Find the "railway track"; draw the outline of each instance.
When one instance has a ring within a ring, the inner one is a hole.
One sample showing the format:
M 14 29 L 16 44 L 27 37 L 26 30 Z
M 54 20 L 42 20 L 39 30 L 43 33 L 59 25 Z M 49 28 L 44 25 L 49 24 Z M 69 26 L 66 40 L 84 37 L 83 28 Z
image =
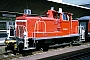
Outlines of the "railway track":
M 63 48 L 64 47 L 58 47 L 54 49 L 53 48 L 49 48 L 48 51 L 41 51 L 43 50 L 38 51 L 32 50 L 23 52 L 25 53 L 23 54 L 18 54 L 18 53 L 15 55 L 11 53 L 13 52 L 6 52 L 8 53 L 4 52 L 6 53 L 1 53 L 0 56 L 0 60 L 10 60 L 16 58 L 21 58 L 31 55 L 35 55 L 45 53 L 55 50 L 64 50 L 62 49 L 67 48 L 70 46 L 66 46 Z M 69 56 L 71 57 L 63 58 L 61 59 L 63 60 L 68 59 L 73 57 L 77 57 L 75 56 Z M 82 45 L 86 45 L 87 44 L 88 45 L 90 43 L 86 43 Z M 72 46 L 70 47 L 74 47 L 76 46 Z M 83 52 L 81 55 L 84 54 Z M 31 51 L 31 52 L 30 53 L 30 51 Z M 90 51 L 89 52 L 90 54 Z M 77 54 L 77 56 L 78 56 L 78 55 Z
M 59 59 L 60 60 L 81 60 L 86 58 L 90 56 L 90 51 L 86 51 L 88 52 L 83 52 L 78 54 L 66 57 Z
M 9 51 L 9 52 L 0 53 L 0 60 L 9 60 L 15 58 L 21 58 L 25 57 L 29 55 L 35 55 L 45 53 L 55 50 L 64 49 L 62 47 L 58 47 L 54 49 L 53 48 L 49 48 L 48 51 L 44 51 L 40 50 L 38 51 L 34 50 L 24 51 L 24 53 L 23 54 L 19 54 L 17 53 L 16 55 L 12 54 L 13 53 Z M 66 46 L 65 48 L 69 47 L 70 46 Z M 30 53 L 30 51 L 31 51 L 31 52 Z
M 21 57 L 22 55 L 21 54 L 17 54 L 17 55 L 12 54 L 12 52 L 8 52 L 6 53 L 1 53 L 0 56 L 0 60 L 9 60 L 15 58 Z

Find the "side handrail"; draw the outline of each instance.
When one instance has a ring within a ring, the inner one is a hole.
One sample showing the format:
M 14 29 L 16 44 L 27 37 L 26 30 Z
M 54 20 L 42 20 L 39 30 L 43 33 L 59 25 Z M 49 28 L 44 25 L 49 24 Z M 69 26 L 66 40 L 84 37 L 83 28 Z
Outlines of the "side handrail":
M 34 29 L 33 38 L 34 38 L 34 42 L 35 44 L 35 40 L 36 36 L 35 38 L 35 33 L 46 33 L 46 23 L 43 21 L 39 21 L 41 20 L 37 21 L 36 21 Z M 38 30 L 39 26 L 36 24 L 41 23 L 43 22 L 45 26 L 45 28 L 44 32 L 35 31 Z

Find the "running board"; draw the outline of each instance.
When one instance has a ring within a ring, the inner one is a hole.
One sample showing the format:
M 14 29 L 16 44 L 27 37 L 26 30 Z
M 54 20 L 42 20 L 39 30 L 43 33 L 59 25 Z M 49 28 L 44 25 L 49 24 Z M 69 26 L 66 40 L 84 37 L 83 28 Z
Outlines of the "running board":
M 64 45 L 69 45 L 71 43 L 64 43 L 60 44 L 51 45 L 48 47 L 56 47 Z
M 27 48 L 22 49 L 24 50 L 29 50 L 36 49 L 36 47 L 29 47 Z

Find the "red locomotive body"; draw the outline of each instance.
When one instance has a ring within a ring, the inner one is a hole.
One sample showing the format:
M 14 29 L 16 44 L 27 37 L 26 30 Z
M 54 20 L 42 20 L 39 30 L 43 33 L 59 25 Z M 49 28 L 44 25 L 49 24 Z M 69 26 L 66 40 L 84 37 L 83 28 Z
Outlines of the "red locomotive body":
M 60 41 L 60 38 L 71 37 L 79 37 L 78 28 L 78 20 L 72 20 L 72 14 L 70 13 L 64 12 L 60 13 L 56 11 L 51 9 L 52 10 L 48 10 L 46 14 L 45 15 L 45 16 L 32 15 L 31 13 L 30 15 L 24 14 L 23 16 L 17 17 L 15 23 L 16 21 L 16 36 L 20 38 L 24 38 L 23 39 L 25 38 L 24 48 L 27 49 L 30 47 L 36 47 L 37 44 L 41 45 L 45 43 L 46 45 L 46 43 L 49 44 L 49 43 L 52 44 L 52 43 L 57 44 L 62 43 L 58 41 Z M 68 43 L 73 42 L 71 41 L 65 40 L 61 42 L 64 43 L 68 41 Z
M 17 17 L 16 20 L 16 36 L 19 36 L 17 37 L 23 38 L 24 36 L 24 32 L 28 33 L 27 34 L 27 38 L 43 39 L 46 38 L 44 39 L 51 38 L 62 37 L 68 35 L 69 36 L 73 36 L 71 35 L 75 34 L 73 35 L 78 34 L 78 28 L 77 30 L 78 22 L 77 20 L 72 20 L 72 14 L 68 13 L 62 13 L 68 16 L 68 19 L 64 20 L 63 21 L 62 14 L 59 13 L 53 10 L 48 10 L 48 12 L 46 13 L 48 13 L 47 17 L 32 16 L 24 15 L 20 17 Z M 57 15 L 58 13 L 58 16 L 53 16 L 56 15 Z

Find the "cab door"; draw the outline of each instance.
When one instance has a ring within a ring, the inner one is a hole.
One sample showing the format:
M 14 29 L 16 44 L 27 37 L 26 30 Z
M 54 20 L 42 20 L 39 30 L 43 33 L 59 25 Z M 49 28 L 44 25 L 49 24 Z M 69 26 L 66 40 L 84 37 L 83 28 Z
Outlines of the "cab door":
M 81 41 L 85 41 L 85 28 L 84 27 L 80 25 L 79 28 L 80 40 Z
M 81 40 L 80 38 L 81 41 L 85 41 L 87 37 L 88 33 L 88 22 L 84 21 L 79 21 L 79 26 L 80 26 L 79 30 L 80 36 Z

